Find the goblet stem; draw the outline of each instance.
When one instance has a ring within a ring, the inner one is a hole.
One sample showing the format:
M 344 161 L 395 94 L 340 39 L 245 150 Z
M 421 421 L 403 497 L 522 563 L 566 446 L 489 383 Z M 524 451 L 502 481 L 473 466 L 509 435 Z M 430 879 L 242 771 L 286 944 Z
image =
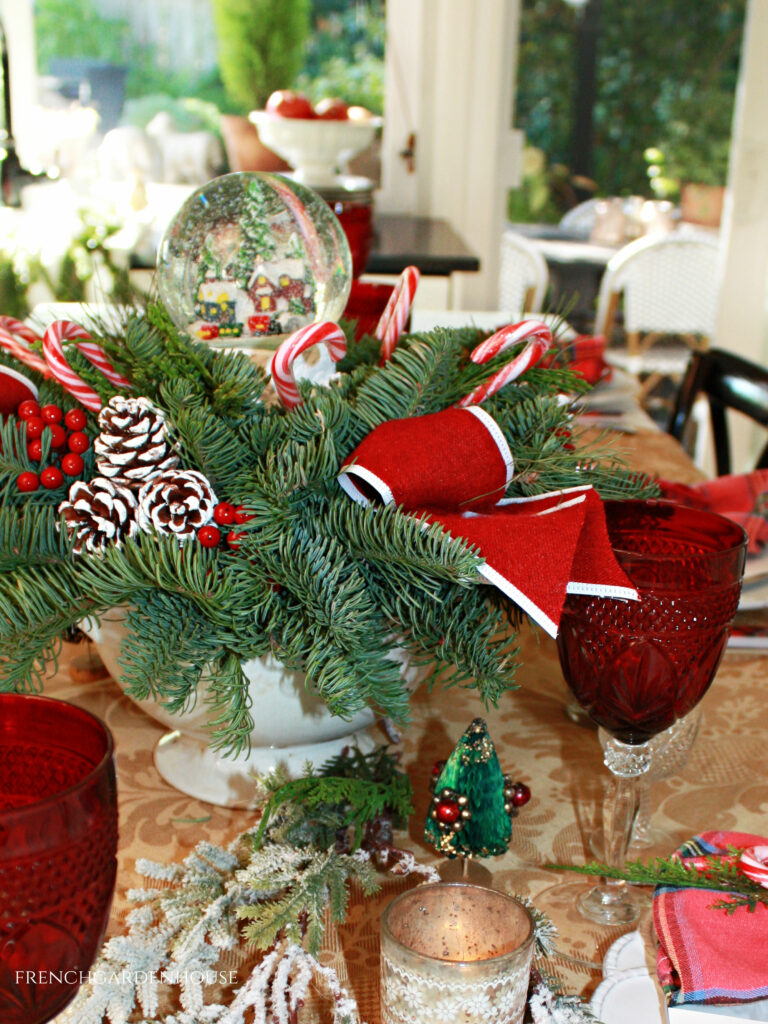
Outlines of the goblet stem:
M 622 869 L 638 807 L 639 793 L 638 778 L 648 771 L 650 760 L 650 744 L 627 745 L 611 737 L 605 747 L 604 762 L 615 777 L 615 785 L 608 788 L 603 814 L 605 863 L 612 868 Z M 630 924 L 638 917 L 639 911 L 629 893 L 625 882 L 621 879 L 603 878 L 596 886 L 580 898 L 579 905 L 583 914 L 591 920 L 604 925 Z

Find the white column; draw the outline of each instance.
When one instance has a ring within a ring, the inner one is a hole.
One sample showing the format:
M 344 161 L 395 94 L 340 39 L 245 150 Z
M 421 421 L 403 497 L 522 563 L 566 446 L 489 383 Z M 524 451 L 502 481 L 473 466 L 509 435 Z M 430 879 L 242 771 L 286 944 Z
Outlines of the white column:
M 29 126 L 34 122 L 31 113 L 37 101 L 37 79 L 32 0 L 0 0 L 0 12 L 5 30 L 8 48 L 10 69 L 13 126 L 15 139 L 22 164 L 27 165 L 30 157 L 24 155 L 34 148 L 34 139 L 29 138 Z
M 768 0 L 748 0 L 740 69 L 735 105 L 727 191 L 721 231 L 721 281 L 714 343 L 719 347 L 736 352 L 757 363 L 768 366 L 768 122 L 765 117 L 768 91 Z M 735 471 L 751 468 L 764 443 L 764 434 L 740 418 L 731 416 L 730 426 L 733 451 L 732 458 Z
M 740 73 L 735 105 L 728 185 L 721 234 L 723 264 L 716 334 L 717 346 L 739 352 L 747 358 L 768 364 L 768 215 L 768 123 L 766 112 L 768 93 L 768 0 L 748 0 L 746 21 L 743 39 Z
M 520 133 L 512 129 L 520 0 L 387 0 L 387 58 L 382 190 L 377 198 L 378 210 L 446 219 L 481 259 L 481 273 L 458 275 L 452 303 L 459 308 L 486 309 L 496 308 L 500 241 L 504 225 L 507 189 L 519 183 Z M 399 154 L 407 148 L 410 135 L 416 136 L 412 172 Z

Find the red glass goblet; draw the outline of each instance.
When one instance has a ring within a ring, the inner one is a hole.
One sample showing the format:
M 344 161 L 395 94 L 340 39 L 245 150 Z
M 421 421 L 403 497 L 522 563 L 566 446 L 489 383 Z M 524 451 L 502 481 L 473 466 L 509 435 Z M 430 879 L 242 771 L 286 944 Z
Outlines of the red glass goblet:
M 105 932 L 116 875 L 117 807 L 112 736 L 106 727 L 91 714 L 66 702 L 38 696 L 4 693 L 0 695 L 0 1020 L 5 1024 L 43 1024 L 62 1010 L 74 995 L 92 963 Z
M 637 780 L 650 765 L 650 740 L 692 710 L 708 690 L 725 649 L 730 625 L 738 605 L 746 551 L 746 536 L 740 527 L 716 514 L 661 501 L 620 501 L 605 503 L 607 526 L 615 555 L 640 594 L 636 602 L 569 594 L 564 608 L 557 642 L 561 667 L 572 693 L 594 720 L 610 734 L 604 753 L 605 764 L 617 778 L 604 818 L 606 864 L 621 867 L 637 807 Z M 583 915 L 602 924 L 627 924 L 636 918 L 637 912 L 622 882 L 605 880 L 578 901 Z

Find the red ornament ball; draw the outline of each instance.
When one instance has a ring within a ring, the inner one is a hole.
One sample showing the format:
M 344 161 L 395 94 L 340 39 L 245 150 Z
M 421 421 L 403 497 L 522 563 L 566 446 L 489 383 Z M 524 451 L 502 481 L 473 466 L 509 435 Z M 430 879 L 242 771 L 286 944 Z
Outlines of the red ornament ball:
M 88 436 L 79 430 L 70 434 L 67 440 L 67 445 L 70 451 L 77 454 L 81 454 L 88 449 L 90 442 Z
M 197 538 L 200 544 L 207 548 L 214 548 L 219 545 L 221 538 L 221 533 L 219 529 L 212 525 L 207 525 L 200 528 L 197 533 Z
M 63 426 L 62 426 L 57 423 L 51 423 L 46 426 L 50 434 L 50 444 L 53 449 L 63 448 L 67 441 L 67 434 Z
M 31 417 L 35 417 L 39 416 L 41 411 L 38 402 L 31 399 L 27 399 L 20 404 L 17 410 L 17 417 L 20 419 L 27 420 Z
M 531 789 L 524 783 L 520 782 L 516 782 L 513 787 L 511 802 L 514 807 L 521 807 L 527 804 L 531 798 Z
M 435 809 L 437 818 L 440 823 L 451 825 L 457 821 L 460 815 L 460 807 L 458 801 L 451 799 L 442 799 L 437 802 Z
M 60 424 L 64 418 L 63 410 L 58 406 L 54 404 L 47 404 L 41 408 L 40 415 L 45 422 L 51 424 Z
M 26 418 L 26 423 L 27 441 L 28 441 L 40 438 L 46 425 L 44 420 L 39 415 L 34 415 Z
M 84 461 L 80 455 L 72 452 L 69 452 L 62 457 L 61 462 L 61 470 L 68 476 L 78 476 L 83 472 L 84 466 Z
M 39 462 L 42 457 L 42 446 L 41 441 L 36 439 L 30 442 L 27 446 L 27 450 L 30 460 Z
M 31 492 L 36 491 L 39 487 L 40 482 L 38 476 L 33 472 L 27 471 L 20 474 L 17 479 L 17 489 L 22 492 Z
M 235 522 L 236 511 L 233 505 L 225 502 L 221 502 L 215 506 L 213 513 L 213 517 L 216 523 L 220 525 L 229 525 Z
M 74 408 L 67 411 L 64 417 L 65 426 L 71 431 L 82 431 L 86 424 L 87 420 L 85 412 L 78 408 Z
M 40 474 L 40 483 L 47 489 L 55 489 L 61 486 L 64 481 L 64 476 L 61 470 L 56 466 L 47 466 Z

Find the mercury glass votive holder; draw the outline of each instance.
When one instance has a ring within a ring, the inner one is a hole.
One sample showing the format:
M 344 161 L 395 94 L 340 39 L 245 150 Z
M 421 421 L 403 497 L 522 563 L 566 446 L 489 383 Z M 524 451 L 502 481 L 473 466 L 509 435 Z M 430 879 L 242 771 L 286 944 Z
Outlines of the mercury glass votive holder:
M 525 1009 L 534 943 L 534 929 L 531 914 L 517 899 L 497 891 L 462 883 L 421 885 L 394 898 L 381 917 L 381 1024 L 508 1024 L 521 1024 Z

